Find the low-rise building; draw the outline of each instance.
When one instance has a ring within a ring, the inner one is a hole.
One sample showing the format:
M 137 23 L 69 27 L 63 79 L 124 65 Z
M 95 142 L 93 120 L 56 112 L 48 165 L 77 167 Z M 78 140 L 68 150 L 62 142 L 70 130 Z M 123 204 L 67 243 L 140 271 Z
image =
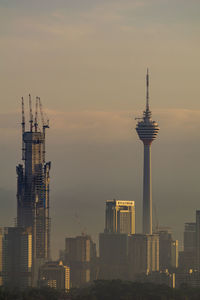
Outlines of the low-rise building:
M 65 290 L 65 291 L 69 290 L 70 286 L 70 268 L 67 266 L 63 265 L 63 261 L 56 262 L 58 261 L 54 262 L 48 262 L 41 266 L 39 270 L 39 285 L 40 287 L 45 286 L 61 290 Z

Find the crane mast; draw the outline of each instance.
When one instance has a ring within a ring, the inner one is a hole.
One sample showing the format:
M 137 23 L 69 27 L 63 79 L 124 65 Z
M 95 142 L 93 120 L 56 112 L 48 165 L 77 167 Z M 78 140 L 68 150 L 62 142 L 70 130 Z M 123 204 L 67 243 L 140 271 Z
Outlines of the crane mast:
M 30 116 L 30 121 L 29 119 L 30 125 L 30 132 L 32 132 L 33 126 L 33 120 L 32 105 L 31 96 L 29 93 L 29 102 Z
M 35 112 L 35 121 L 34 122 L 35 132 L 37 132 L 38 124 L 38 97 L 36 97 L 36 101 Z
M 48 119 L 45 123 L 44 117 L 42 103 L 40 97 L 38 97 L 40 112 L 42 125 L 44 138 L 43 149 L 43 162 L 45 162 L 45 129 L 48 128 L 49 128 L 49 123 Z
M 22 96 L 21 101 L 22 99 L 21 105 L 22 103 L 22 124 L 21 122 L 22 128 L 22 160 L 25 160 L 25 147 L 23 137 L 23 135 L 25 131 L 25 120 L 24 105 L 24 100 Z

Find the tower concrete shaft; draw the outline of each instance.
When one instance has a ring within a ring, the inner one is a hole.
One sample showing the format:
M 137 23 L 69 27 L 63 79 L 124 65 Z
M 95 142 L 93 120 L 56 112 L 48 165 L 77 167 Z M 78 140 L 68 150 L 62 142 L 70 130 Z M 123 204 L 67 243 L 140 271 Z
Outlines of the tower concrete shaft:
M 143 233 L 148 234 L 152 234 L 152 191 L 151 172 L 151 145 L 147 144 L 144 144 L 144 161 L 143 180 Z
M 152 192 L 151 169 L 151 145 L 153 141 L 157 136 L 159 129 L 158 124 L 154 121 L 152 121 L 151 116 L 151 112 L 149 108 L 149 75 L 147 69 L 146 82 L 146 108 L 143 114 L 142 120 L 137 122 L 136 130 L 140 139 L 144 145 L 144 153 L 143 188 L 143 234 L 152 234 Z

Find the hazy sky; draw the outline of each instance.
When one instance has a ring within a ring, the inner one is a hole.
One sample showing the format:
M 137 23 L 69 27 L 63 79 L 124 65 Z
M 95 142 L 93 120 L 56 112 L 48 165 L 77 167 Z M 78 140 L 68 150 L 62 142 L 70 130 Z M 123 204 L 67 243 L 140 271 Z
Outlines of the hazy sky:
M 199 16 L 200 0 L 33 0 L 0 0 L 0 80 L 1 84 L 0 143 L 0 225 L 5 226 L 11 225 L 16 215 L 16 179 L 15 166 L 21 161 L 20 96 L 27 97 L 29 92 L 34 96 L 40 95 L 51 125 L 47 135 L 47 159 L 52 161 L 51 180 L 51 204 L 53 253 L 64 246 L 64 237 L 85 231 L 91 234 L 95 240 L 104 228 L 104 208 L 106 199 L 132 199 L 136 201 L 137 231 L 141 228 L 143 147 L 136 135 L 134 118 L 141 114 L 145 103 L 145 79 L 146 67 L 150 68 L 150 105 L 153 112 L 153 118 L 161 125 L 159 135 L 152 147 L 153 189 L 153 201 L 155 205 L 160 225 L 172 227 L 175 238 L 182 239 L 184 222 L 195 220 L 195 210 L 200 208 L 200 83 L 200 21 Z

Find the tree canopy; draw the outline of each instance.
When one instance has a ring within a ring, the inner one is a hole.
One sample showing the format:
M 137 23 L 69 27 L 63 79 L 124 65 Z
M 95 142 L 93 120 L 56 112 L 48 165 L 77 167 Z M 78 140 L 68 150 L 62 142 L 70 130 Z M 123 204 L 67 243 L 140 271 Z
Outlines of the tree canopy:
M 16 289 L 9 289 L 5 287 L 0 287 L 0 300 L 196 300 L 200 299 L 200 288 L 190 288 L 185 285 L 178 289 L 173 289 L 165 285 L 158 285 L 151 283 L 145 283 L 129 282 L 118 280 L 112 280 L 108 281 L 104 280 L 98 280 L 90 285 L 80 288 L 71 289 L 69 292 L 60 291 L 50 288 L 40 288 L 42 289 L 33 288 L 27 289 L 23 291 Z

